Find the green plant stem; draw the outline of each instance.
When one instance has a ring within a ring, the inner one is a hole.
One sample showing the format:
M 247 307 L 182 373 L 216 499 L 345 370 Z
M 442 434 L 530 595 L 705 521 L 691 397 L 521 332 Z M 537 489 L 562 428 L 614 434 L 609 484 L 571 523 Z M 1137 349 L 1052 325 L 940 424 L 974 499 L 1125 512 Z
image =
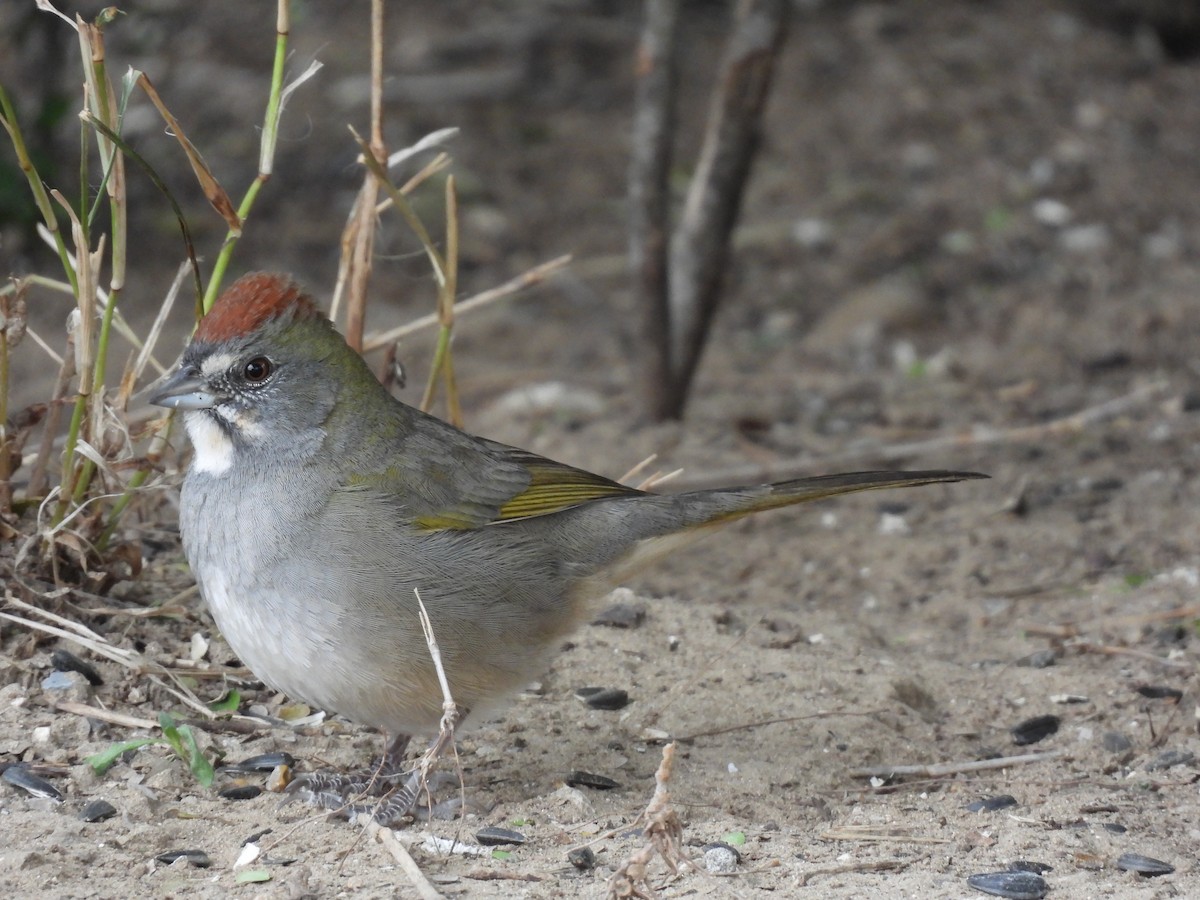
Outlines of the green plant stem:
M 444 382 L 446 389 L 447 416 L 452 424 L 462 428 L 462 414 L 459 402 L 451 348 L 455 319 L 454 304 L 457 287 L 458 232 L 457 220 L 458 210 L 455 178 L 451 175 L 446 179 L 445 194 L 446 224 L 446 246 L 443 265 L 444 279 L 439 285 L 437 306 L 438 310 L 439 330 L 433 361 L 421 408 L 427 412 L 431 410 L 439 377 Z
M 271 176 L 281 114 L 290 17 L 290 0 L 278 0 L 277 13 L 277 34 L 271 84 L 265 116 L 260 151 L 259 173 L 248 188 L 238 208 L 238 215 L 243 224 L 248 216 L 261 189 Z M 240 234 L 230 229 L 216 258 L 203 300 L 202 307 L 205 314 L 210 310 L 218 295 Z
M 7 514 L 11 512 L 12 491 L 9 458 L 7 423 L 8 419 L 9 359 L 8 327 L 7 318 L 9 303 L 7 299 L 0 300 L 0 310 L 5 314 L 6 326 L 0 329 L 0 513 Z
M 210 310 L 218 295 L 234 249 L 241 235 L 230 229 L 216 258 L 203 300 L 202 311 L 205 315 Z M 260 173 L 251 184 L 238 208 L 238 216 L 244 223 L 262 186 L 269 176 L 264 176 Z
M 108 517 L 108 521 L 96 542 L 97 549 L 102 550 L 107 547 L 114 533 L 122 514 L 132 501 L 136 493 L 146 481 L 151 471 L 149 467 L 143 467 L 134 472 L 121 495 L 114 503 Z
M 352 127 L 351 132 L 359 146 L 365 163 L 384 188 L 395 207 L 415 234 L 430 260 L 439 289 L 440 291 L 447 281 L 445 260 L 437 250 L 427 230 L 407 199 L 391 180 L 383 164 L 375 159 L 368 144 Z
M 86 401 L 87 395 L 80 391 L 72 408 L 72 416 L 70 421 L 62 458 L 62 469 L 60 477 L 60 496 L 52 522 L 55 527 L 65 518 L 70 498 L 74 496 L 73 460 L 87 405 Z
M 121 150 L 114 142 L 104 141 L 101 145 L 108 155 L 104 168 L 104 178 L 110 213 L 111 244 L 110 249 L 111 271 L 109 296 L 103 313 L 96 349 L 92 380 L 92 440 L 98 443 L 103 436 L 102 422 L 106 380 L 107 355 L 113 319 L 123 288 L 127 251 L 127 227 L 124 168 Z M 93 66 L 98 116 L 103 119 L 110 132 L 119 135 L 119 122 L 109 83 L 103 52 L 103 44 L 97 28 L 95 45 L 100 51 L 93 59 Z M 87 459 L 76 483 L 72 500 L 77 504 L 84 502 L 97 466 L 93 460 Z M 97 446 L 97 451 L 104 453 L 103 447 Z
M 31 160 L 14 109 L 7 93 L 0 83 L 0 108 L 3 112 L 0 122 L 8 133 L 17 156 L 18 164 L 26 178 L 42 218 L 55 243 L 55 247 L 66 275 L 74 291 L 78 290 L 77 277 L 74 269 L 70 262 L 70 256 L 60 229 L 58 219 L 43 182 Z

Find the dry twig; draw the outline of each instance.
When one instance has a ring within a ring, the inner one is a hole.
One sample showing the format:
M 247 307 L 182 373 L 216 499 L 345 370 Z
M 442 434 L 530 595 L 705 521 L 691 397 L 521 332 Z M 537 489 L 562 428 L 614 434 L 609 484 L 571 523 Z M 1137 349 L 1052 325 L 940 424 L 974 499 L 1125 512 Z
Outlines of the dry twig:
M 650 0 L 638 55 L 639 80 L 635 118 L 635 148 L 628 181 L 633 214 L 629 258 L 644 311 L 643 322 L 653 360 L 647 381 L 649 412 L 655 419 L 679 418 L 719 300 L 731 237 L 740 208 L 742 195 L 759 142 L 762 115 L 791 5 L 789 0 L 739 0 L 735 7 L 731 34 L 709 110 L 705 134 L 680 220 L 668 244 L 670 144 L 674 102 L 674 65 L 679 9 L 678 0 Z
M 648 898 L 654 895 L 647 881 L 648 867 L 656 854 L 661 856 L 672 874 L 677 876 L 684 870 L 702 871 L 683 851 L 683 826 L 680 817 L 671 805 L 667 786 L 672 773 L 676 744 L 672 742 L 663 746 L 661 763 L 655 775 L 655 791 L 645 810 L 638 820 L 646 823 L 643 832 L 648 841 L 642 848 L 634 852 L 611 877 L 608 884 L 610 900 L 624 900 L 631 897 Z
M 942 844 L 953 843 L 949 838 L 938 838 L 914 834 L 912 829 L 901 827 L 882 827 L 875 825 L 844 825 L 823 832 L 818 836 L 823 840 L 870 842 L 897 842 L 921 844 Z
M 368 833 L 373 837 L 389 852 L 399 865 L 422 900 L 439 900 L 444 896 L 430 883 L 414 860 L 392 830 L 371 821 L 368 825 Z
M 869 860 L 837 866 L 826 867 L 809 870 L 801 874 L 799 883 L 803 886 L 807 885 L 810 879 L 819 876 L 833 876 L 865 872 L 901 871 L 918 862 L 924 861 L 930 857 L 927 853 L 905 860 Z
M 933 778 L 965 773 L 1007 768 L 1011 766 L 1035 763 L 1058 758 L 1065 755 L 1065 750 L 1034 753 L 980 760 L 959 761 L 935 764 L 886 764 L 853 769 L 849 773 L 852 778 L 888 778 L 908 776 L 916 776 Z
M 154 730 L 160 727 L 158 722 L 69 700 L 60 700 L 54 703 L 55 708 L 61 711 L 91 719 L 95 719 L 124 727 L 149 730 Z

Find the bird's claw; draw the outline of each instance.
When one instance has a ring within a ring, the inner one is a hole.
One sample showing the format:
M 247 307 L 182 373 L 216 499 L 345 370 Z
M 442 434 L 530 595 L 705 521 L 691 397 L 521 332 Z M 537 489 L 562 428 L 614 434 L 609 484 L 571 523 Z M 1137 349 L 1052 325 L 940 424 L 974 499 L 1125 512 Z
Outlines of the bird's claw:
M 374 771 L 345 774 L 329 772 L 318 772 L 297 777 L 286 786 L 281 807 L 299 800 L 348 818 L 378 807 L 387 800 L 389 807 L 393 805 L 390 801 L 396 790 L 397 776 L 387 776 Z M 375 802 L 362 802 L 371 799 Z

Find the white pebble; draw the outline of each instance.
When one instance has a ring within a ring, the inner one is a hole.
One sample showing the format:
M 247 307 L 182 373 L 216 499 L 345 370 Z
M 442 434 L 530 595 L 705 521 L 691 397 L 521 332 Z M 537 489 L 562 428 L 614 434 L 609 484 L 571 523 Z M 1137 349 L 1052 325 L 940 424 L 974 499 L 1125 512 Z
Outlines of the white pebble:
M 1072 211 L 1068 206 L 1060 201 L 1050 198 L 1044 198 L 1036 201 L 1033 206 L 1033 217 L 1041 224 L 1050 227 L 1062 227 L 1072 220 Z
M 1109 229 L 1103 224 L 1092 224 L 1072 227 L 1063 232 L 1060 239 L 1064 250 L 1080 254 L 1099 252 L 1107 249 L 1110 244 L 1110 236 Z
M 709 873 L 718 874 L 729 874 L 735 872 L 737 867 L 737 856 L 731 849 L 721 846 L 716 846 L 707 850 L 704 855 L 705 868 Z

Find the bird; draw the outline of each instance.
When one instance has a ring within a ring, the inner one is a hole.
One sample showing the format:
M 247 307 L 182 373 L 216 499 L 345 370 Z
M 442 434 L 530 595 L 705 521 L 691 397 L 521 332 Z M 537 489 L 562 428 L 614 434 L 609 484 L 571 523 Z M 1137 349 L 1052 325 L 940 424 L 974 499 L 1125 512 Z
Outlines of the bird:
M 389 790 L 370 810 L 385 825 L 411 814 L 422 786 L 414 770 L 397 790 L 411 736 L 437 730 L 430 759 L 453 739 L 442 724 L 444 693 L 420 620 L 426 609 L 452 700 L 464 718 L 484 719 L 544 671 L 554 650 L 588 617 L 591 604 L 643 567 L 717 527 L 750 514 L 862 490 L 923 485 L 988 477 L 967 471 L 867 471 L 809 477 L 769 484 L 666 494 L 647 492 L 531 452 L 472 435 L 393 397 L 299 284 L 286 274 L 245 274 L 226 289 L 199 323 L 177 364 L 153 387 L 149 403 L 180 412 L 194 452 L 179 495 L 183 550 L 215 623 L 238 658 L 265 684 L 290 697 L 385 732 L 385 750 L 379 767 L 369 774 L 311 773 L 292 785 L 315 805 L 346 811 L 361 792 Z

